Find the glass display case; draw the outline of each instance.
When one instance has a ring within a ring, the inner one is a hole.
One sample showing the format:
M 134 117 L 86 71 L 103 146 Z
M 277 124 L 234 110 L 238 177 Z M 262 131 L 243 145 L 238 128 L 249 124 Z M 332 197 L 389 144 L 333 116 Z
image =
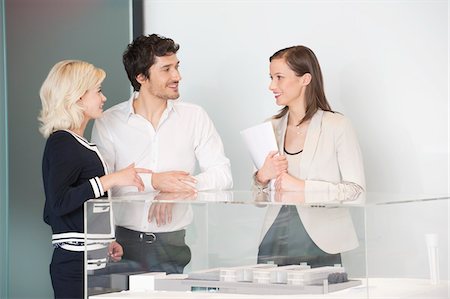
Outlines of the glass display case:
M 85 204 L 85 293 L 87 298 L 258 298 L 310 298 L 449 298 L 449 275 L 449 196 L 435 196 L 375 194 L 362 194 L 354 201 L 341 203 L 339 194 L 243 191 L 212 191 L 194 193 L 142 193 L 107 199 L 88 200 Z M 110 255 L 123 248 L 122 259 Z

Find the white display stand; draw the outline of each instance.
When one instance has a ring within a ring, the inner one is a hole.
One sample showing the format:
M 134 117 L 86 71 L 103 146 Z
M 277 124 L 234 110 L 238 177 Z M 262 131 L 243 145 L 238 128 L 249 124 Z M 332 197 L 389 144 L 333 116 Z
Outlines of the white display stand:
M 190 292 L 157 291 L 151 292 L 140 292 L 122 291 L 124 292 L 92 296 L 89 298 L 96 299 L 107 298 L 111 299 L 138 298 L 144 299 L 151 298 L 203 298 L 220 299 L 224 298 L 237 299 L 268 299 L 283 298 L 287 299 L 294 298 L 320 298 L 327 299 L 338 298 L 361 299 L 384 299 L 388 298 L 405 299 L 415 298 L 419 299 L 445 299 L 449 298 L 450 286 L 448 281 L 442 281 L 437 285 L 431 285 L 428 280 L 420 279 L 373 278 L 369 281 L 369 286 L 365 283 L 359 286 L 350 288 L 343 290 L 321 295 L 302 294 L 290 295 L 253 295 L 231 294 L 212 293 Z

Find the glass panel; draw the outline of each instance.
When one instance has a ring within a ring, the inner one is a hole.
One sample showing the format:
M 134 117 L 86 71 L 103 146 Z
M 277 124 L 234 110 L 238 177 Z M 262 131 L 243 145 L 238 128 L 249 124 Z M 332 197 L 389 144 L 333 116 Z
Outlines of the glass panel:
M 8 298 L 8 273 L 9 269 L 8 264 L 8 212 L 8 187 L 7 146 L 7 112 L 6 74 L 5 52 L 4 13 L 4 1 L 0 0 L 0 270 L 0 298 Z
M 105 296 L 125 296 L 134 292 L 171 291 L 184 291 L 253 294 L 324 294 L 359 286 L 358 291 L 364 293 L 366 283 L 365 206 L 360 204 L 342 204 L 335 200 L 336 196 L 328 194 L 272 193 L 244 191 L 223 191 L 219 192 L 200 192 L 196 194 L 177 194 L 151 193 L 106 199 L 89 200 L 85 205 L 85 238 L 87 293 L 94 299 L 98 294 L 130 290 Z M 113 261 L 107 250 L 114 235 L 123 248 L 124 254 L 121 261 Z
M 367 266 L 370 286 L 369 291 L 370 298 L 398 297 L 403 298 L 449 298 L 449 228 L 449 208 L 450 202 L 448 196 L 432 196 L 428 197 L 420 196 L 418 200 L 409 200 L 407 196 L 401 200 L 390 202 L 379 199 L 381 203 L 366 206 Z

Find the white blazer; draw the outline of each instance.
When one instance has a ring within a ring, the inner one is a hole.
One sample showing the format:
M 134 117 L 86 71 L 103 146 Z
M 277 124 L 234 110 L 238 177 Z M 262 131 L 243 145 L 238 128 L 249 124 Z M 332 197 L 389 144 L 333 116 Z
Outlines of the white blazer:
M 361 204 L 365 201 L 361 193 L 365 188 L 365 181 L 361 151 L 354 131 L 348 119 L 340 114 L 318 110 L 311 119 L 308 129 L 300 164 L 300 179 L 305 180 L 305 203 L 349 202 Z M 298 213 L 305 228 L 311 238 L 319 248 L 328 253 L 333 254 L 350 250 L 358 247 L 358 241 L 352 220 L 348 208 L 319 207 L 297 206 Z M 288 114 L 279 119 L 273 119 L 272 123 L 280 152 L 284 152 L 284 139 L 287 126 Z M 261 240 L 264 237 L 278 214 L 281 206 L 270 206 L 263 225 Z

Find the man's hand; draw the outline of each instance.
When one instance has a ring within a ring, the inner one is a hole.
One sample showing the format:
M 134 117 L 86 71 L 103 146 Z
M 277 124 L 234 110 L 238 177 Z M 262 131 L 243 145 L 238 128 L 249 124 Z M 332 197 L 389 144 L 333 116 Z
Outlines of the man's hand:
M 157 226 L 165 225 L 167 223 L 171 223 L 172 219 L 172 211 L 174 203 L 158 202 L 153 202 L 149 209 L 148 216 L 148 222 L 151 223 L 155 218 Z M 197 196 L 196 192 L 169 193 L 163 193 L 161 192 L 155 196 L 155 201 L 169 201 L 190 200 L 194 200 Z
M 171 223 L 172 219 L 172 213 L 173 203 L 154 203 L 150 206 L 148 214 L 148 222 L 150 223 L 155 219 L 158 227 L 162 225 L 163 225 Z
M 155 190 L 158 190 L 162 192 L 196 192 L 195 186 L 197 182 L 195 178 L 188 173 L 183 171 L 169 171 L 167 172 L 153 173 L 152 178 L 152 184 Z

